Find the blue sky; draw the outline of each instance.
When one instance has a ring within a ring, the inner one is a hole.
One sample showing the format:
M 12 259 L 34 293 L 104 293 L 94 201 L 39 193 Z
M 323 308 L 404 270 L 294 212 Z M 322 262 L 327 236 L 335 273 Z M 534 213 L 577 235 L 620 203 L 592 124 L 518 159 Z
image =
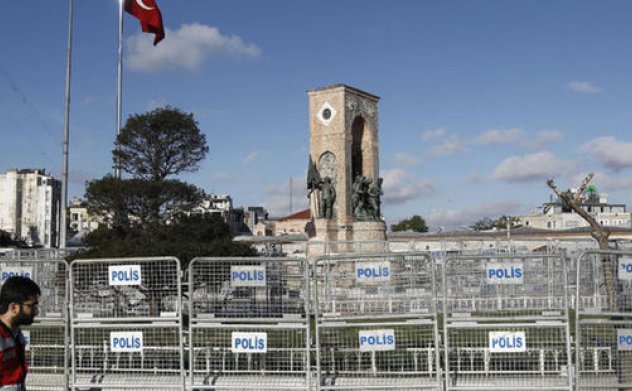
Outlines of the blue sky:
M 379 96 L 380 170 L 385 179 L 384 214 L 389 223 L 416 213 L 426 217 L 431 227 L 467 225 L 481 217 L 523 213 L 549 199 L 546 176 L 553 176 L 561 189 L 576 186 L 588 171 L 596 172 L 593 183 L 615 203 L 632 203 L 632 2 L 624 0 L 594 1 L 491 1 L 265 0 L 158 0 L 167 30 L 167 38 L 154 49 L 150 34 L 142 34 L 137 20 L 125 15 L 124 117 L 168 104 L 194 113 L 210 144 L 210 153 L 198 172 L 181 177 L 210 192 L 232 195 L 236 205 L 265 205 L 276 217 L 289 213 L 289 184 L 292 177 L 294 212 L 306 206 L 305 178 L 309 145 L 307 90 L 342 82 Z M 67 13 L 67 1 L 4 1 L 0 40 L 0 172 L 10 168 L 44 167 L 58 178 L 61 171 Z M 111 172 L 111 154 L 115 132 L 117 0 L 75 0 L 70 155 L 70 197 L 82 197 L 85 181 Z

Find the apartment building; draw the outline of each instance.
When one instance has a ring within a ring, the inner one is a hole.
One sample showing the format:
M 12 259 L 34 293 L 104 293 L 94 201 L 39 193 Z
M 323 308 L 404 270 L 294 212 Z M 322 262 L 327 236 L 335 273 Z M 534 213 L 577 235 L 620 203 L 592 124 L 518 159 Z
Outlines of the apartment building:
M 58 247 L 58 235 L 59 231 L 58 222 L 61 199 L 61 181 L 54 179 L 51 175 L 47 175 L 44 169 L 11 169 L 4 173 L 0 174 L 0 229 L 10 233 L 15 239 L 25 241 L 28 245 L 49 247 Z

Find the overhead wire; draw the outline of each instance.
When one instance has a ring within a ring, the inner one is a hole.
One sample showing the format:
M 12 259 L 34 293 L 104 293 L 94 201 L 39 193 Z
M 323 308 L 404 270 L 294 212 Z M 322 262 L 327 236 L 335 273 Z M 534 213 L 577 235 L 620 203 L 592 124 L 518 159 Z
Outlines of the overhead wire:
M 20 124 L 17 120 L 16 120 L 0 105 L 0 113 L 4 114 L 4 115 L 13 125 L 17 129 L 19 134 L 28 142 L 45 158 L 53 165 L 57 164 L 40 146 L 37 142 L 32 139 Z
M 4 67 L 0 63 L 0 72 L 8 82 L 11 89 L 14 93 L 19 99 L 18 99 L 30 112 L 33 116 L 40 124 L 42 129 L 52 140 L 56 141 L 60 141 L 59 135 L 55 135 L 54 131 L 51 130 L 47 122 L 40 113 L 36 107 L 26 95 L 14 79 Z

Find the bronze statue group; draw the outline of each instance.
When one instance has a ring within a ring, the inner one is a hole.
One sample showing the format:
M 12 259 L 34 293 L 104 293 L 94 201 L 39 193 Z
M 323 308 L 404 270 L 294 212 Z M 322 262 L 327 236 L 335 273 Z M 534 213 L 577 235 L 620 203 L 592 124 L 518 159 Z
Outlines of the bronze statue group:
M 381 197 L 383 194 L 382 188 L 383 178 L 378 178 L 377 182 L 372 178 L 368 178 L 356 173 L 352 187 L 352 212 L 357 221 L 379 221 L 381 218 Z M 307 178 L 308 197 L 311 203 L 310 207 L 314 213 L 315 217 L 328 219 L 332 219 L 334 216 L 336 196 L 335 184 L 329 176 L 322 178 L 315 165 L 310 159 Z

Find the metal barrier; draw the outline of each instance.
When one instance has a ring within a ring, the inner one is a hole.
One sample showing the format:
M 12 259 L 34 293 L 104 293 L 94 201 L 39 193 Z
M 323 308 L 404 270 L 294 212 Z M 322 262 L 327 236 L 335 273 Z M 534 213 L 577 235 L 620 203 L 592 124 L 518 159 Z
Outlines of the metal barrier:
M 389 241 L 370 241 L 366 240 L 362 241 L 313 241 L 311 240 L 307 242 L 306 251 L 309 258 L 312 258 L 333 255 L 365 253 L 385 253 L 389 252 Z
M 318 390 L 363 389 L 379 389 L 438 390 L 442 387 L 439 360 L 439 344 L 436 307 L 434 262 L 424 253 L 402 253 L 372 254 L 345 256 L 330 256 L 322 258 L 315 264 L 316 298 L 316 343 L 318 382 Z
M 500 255 L 490 256 L 453 256 L 446 259 L 443 268 L 443 301 L 446 390 L 499 389 L 527 389 L 570 390 L 572 386 L 570 331 L 568 317 L 567 274 L 566 261 L 559 256 L 547 255 L 534 256 L 510 254 Z
M 20 275 L 30 278 L 38 284 L 42 293 L 39 299 L 39 314 L 31 326 L 23 328 L 23 333 L 27 341 L 26 350 L 26 358 L 29 365 L 29 374 L 27 378 L 27 385 L 30 390 L 68 390 L 68 363 L 67 312 L 67 284 L 68 276 L 67 265 L 65 261 L 56 259 L 32 259 L 4 260 L 0 261 L 0 284 L 12 275 Z
M 567 319 L 565 312 L 568 306 L 567 283 L 567 265 L 562 257 L 554 255 L 519 255 L 511 254 L 503 255 L 499 254 L 491 256 L 449 256 L 444 264 L 444 310 L 447 317 L 459 317 L 463 314 L 476 319 L 495 320 L 540 319 Z
M 555 255 L 500 254 L 481 256 L 451 256 L 439 262 L 441 274 L 426 252 L 412 252 L 329 255 L 319 259 L 310 269 L 305 260 L 292 258 L 198 258 L 191 263 L 188 272 L 189 351 L 185 366 L 181 273 L 177 258 L 142 258 L 77 260 L 69 268 L 63 260 L 27 258 L 26 252 L 12 259 L 0 259 L 0 282 L 10 275 L 27 275 L 41 285 L 40 312 L 34 324 L 23 329 L 29 342 L 26 353 L 30 368 L 27 380 L 28 390 L 192 390 L 365 390 L 421 389 L 428 390 L 570 390 L 574 379 L 576 389 L 611 390 L 632 389 L 632 251 L 590 251 L 567 260 Z M 576 304 L 574 335 L 571 340 L 569 315 Z M 569 264 L 573 264 L 572 278 L 568 278 Z M 573 286 L 572 304 L 567 292 Z M 316 313 L 314 326 L 310 323 L 312 313 Z
M 263 389 L 272 390 L 309 390 L 311 379 L 310 357 L 308 265 L 303 259 L 274 257 L 270 258 L 195 258 L 189 266 L 189 320 L 190 340 L 189 387 L 198 390 L 238 389 L 243 390 Z
M 139 390 L 183 390 L 185 383 L 183 359 L 183 338 L 181 302 L 180 267 L 177 258 L 162 257 L 158 258 L 137 258 L 78 260 L 70 265 L 70 314 L 72 357 L 72 390 Z
M 39 249 L 5 249 L 0 255 L 0 260 L 32 260 L 36 259 L 43 260 L 52 260 L 57 259 L 61 260 L 70 255 L 82 251 L 82 248 L 65 248 L 61 249 L 57 248 L 42 249 L 38 248 Z
M 624 388 L 632 389 L 632 251 L 587 251 L 580 255 L 577 262 L 576 313 L 576 341 L 577 389 L 619 390 Z

